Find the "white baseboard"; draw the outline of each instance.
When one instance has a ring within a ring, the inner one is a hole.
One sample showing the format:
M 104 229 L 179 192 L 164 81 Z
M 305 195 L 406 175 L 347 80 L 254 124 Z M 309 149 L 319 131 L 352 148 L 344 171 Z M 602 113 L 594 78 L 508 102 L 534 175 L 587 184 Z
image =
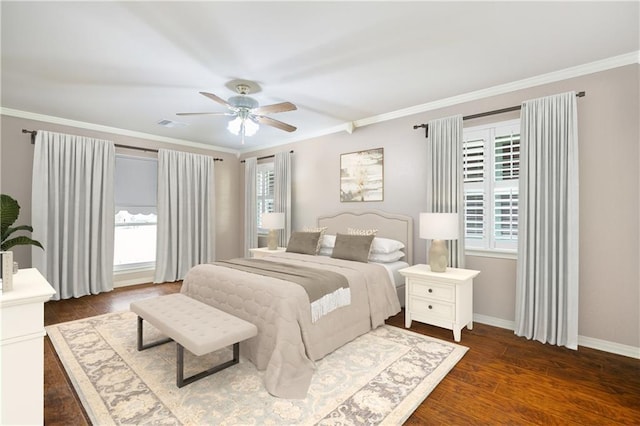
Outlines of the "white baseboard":
M 487 316 L 479 314 L 473 314 L 473 318 L 474 322 L 476 322 L 501 328 L 511 330 L 515 330 L 515 322 L 502 319 L 494 317 Z
M 578 345 L 607 352 L 625 356 L 637 359 L 640 359 L 640 347 L 635 347 L 618 343 L 603 340 L 584 336 L 578 336 Z
M 584 336 L 578 336 L 578 345 L 581 346 L 606 352 L 638 359 L 640 359 L 640 347 L 635 347 L 618 343 L 603 340 Z M 515 330 L 515 322 L 489 316 L 478 314 L 473 314 L 474 323 L 475 322 L 510 330 Z

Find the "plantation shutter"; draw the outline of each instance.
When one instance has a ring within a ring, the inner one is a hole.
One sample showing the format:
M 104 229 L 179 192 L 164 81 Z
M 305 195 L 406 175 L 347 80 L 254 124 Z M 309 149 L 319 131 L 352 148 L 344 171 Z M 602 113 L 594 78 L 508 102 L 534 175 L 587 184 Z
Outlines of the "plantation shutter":
M 497 127 L 494 144 L 495 171 L 494 210 L 494 239 L 496 248 L 516 248 L 518 223 L 518 183 L 520 167 L 520 138 L 519 129 L 513 126 Z
M 258 225 L 259 229 L 266 232 L 262 226 L 262 213 L 274 212 L 274 167 L 273 163 L 263 163 L 258 166 L 256 174 L 256 183 L 257 201 L 256 205 Z
M 483 131 L 465 134 L 465 139 L 463 145 L 463 184 L 465 189 L 464 200 L 465 216 L 465 236 L 467 248 L 482 247 L 485 236 L 485 225 L 484 216 L 486 207 L 485 204 L 486 197 L 484 185 L 485 175 L 485 157 L 484 153 L 488 135 Z

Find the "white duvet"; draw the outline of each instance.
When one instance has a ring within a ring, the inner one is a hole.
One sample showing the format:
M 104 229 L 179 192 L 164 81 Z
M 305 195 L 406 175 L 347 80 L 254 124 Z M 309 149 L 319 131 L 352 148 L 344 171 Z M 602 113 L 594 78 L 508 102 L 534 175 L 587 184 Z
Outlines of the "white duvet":
M 263 259 L 274 261 L 328 269 L 346 276 L 349 282 L 352 302 L 347 306 L 343 306 L 313 322 L 308 297 L 304 289 L 297 284 L 282 280 L 209 264 L 199 265 L 191 269 L 185 278 L 180 292 L 255 324 L 258 328 L 258 335 L 241 344 L 242 354 L 252 361 L 259 370 L 265 370 L 265 387 L 272 395 L 285 398 L 305 398 L 315 367 L 314 362 L 360 335 L 383 324 L 384 320 L 400 311 L 400 304 L 393 284 L 386 269 L 379 264 L 355 262 L 324 257 L 289 253 L 280 253 Z

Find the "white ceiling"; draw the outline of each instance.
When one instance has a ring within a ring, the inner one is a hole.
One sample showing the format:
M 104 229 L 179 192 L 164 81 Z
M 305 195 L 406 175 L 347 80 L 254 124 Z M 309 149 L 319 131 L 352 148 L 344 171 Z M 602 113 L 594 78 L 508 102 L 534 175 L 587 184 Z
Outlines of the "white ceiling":
M 625 54 L 639 51 L 639 2 L 266 2 L 1 2 L 1 102 L 4 110 L 10 109 L 242 151 L 312 137 L 352 122 Z M 256 81 L 262 90 L 253 96 L 263 105 L 290 100 L 299 110 L 271 115 L 299 128 L 292 134 L 264 126 L 241 147 L 239 138 L 226 131 L 226 117 L 177 117 L 175 112 L 224 111 L 223 107 L 197 93 L 206 90 L 226 99 L 234 94 L 226 84 L 235 78 Z M 185 127 L 164 128 L 156 123 L 164 118 L 189 124 Z

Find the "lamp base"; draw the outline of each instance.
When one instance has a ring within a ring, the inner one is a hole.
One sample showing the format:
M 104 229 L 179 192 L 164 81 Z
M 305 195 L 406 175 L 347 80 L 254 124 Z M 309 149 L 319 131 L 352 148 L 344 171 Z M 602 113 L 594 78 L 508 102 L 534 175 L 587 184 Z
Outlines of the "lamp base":
M 268 236 L 267 245 L 268 250 L 276 250 L 278 241 L 277 234 L 277 230 L 274 229 L 270 229 L 269 232 Z
M 446 272 L 448 260 L 448 251 L 445 240 L 433 240 L 430 247 L 429 252 L 429 262 L 430 268 L 432 272 Z

